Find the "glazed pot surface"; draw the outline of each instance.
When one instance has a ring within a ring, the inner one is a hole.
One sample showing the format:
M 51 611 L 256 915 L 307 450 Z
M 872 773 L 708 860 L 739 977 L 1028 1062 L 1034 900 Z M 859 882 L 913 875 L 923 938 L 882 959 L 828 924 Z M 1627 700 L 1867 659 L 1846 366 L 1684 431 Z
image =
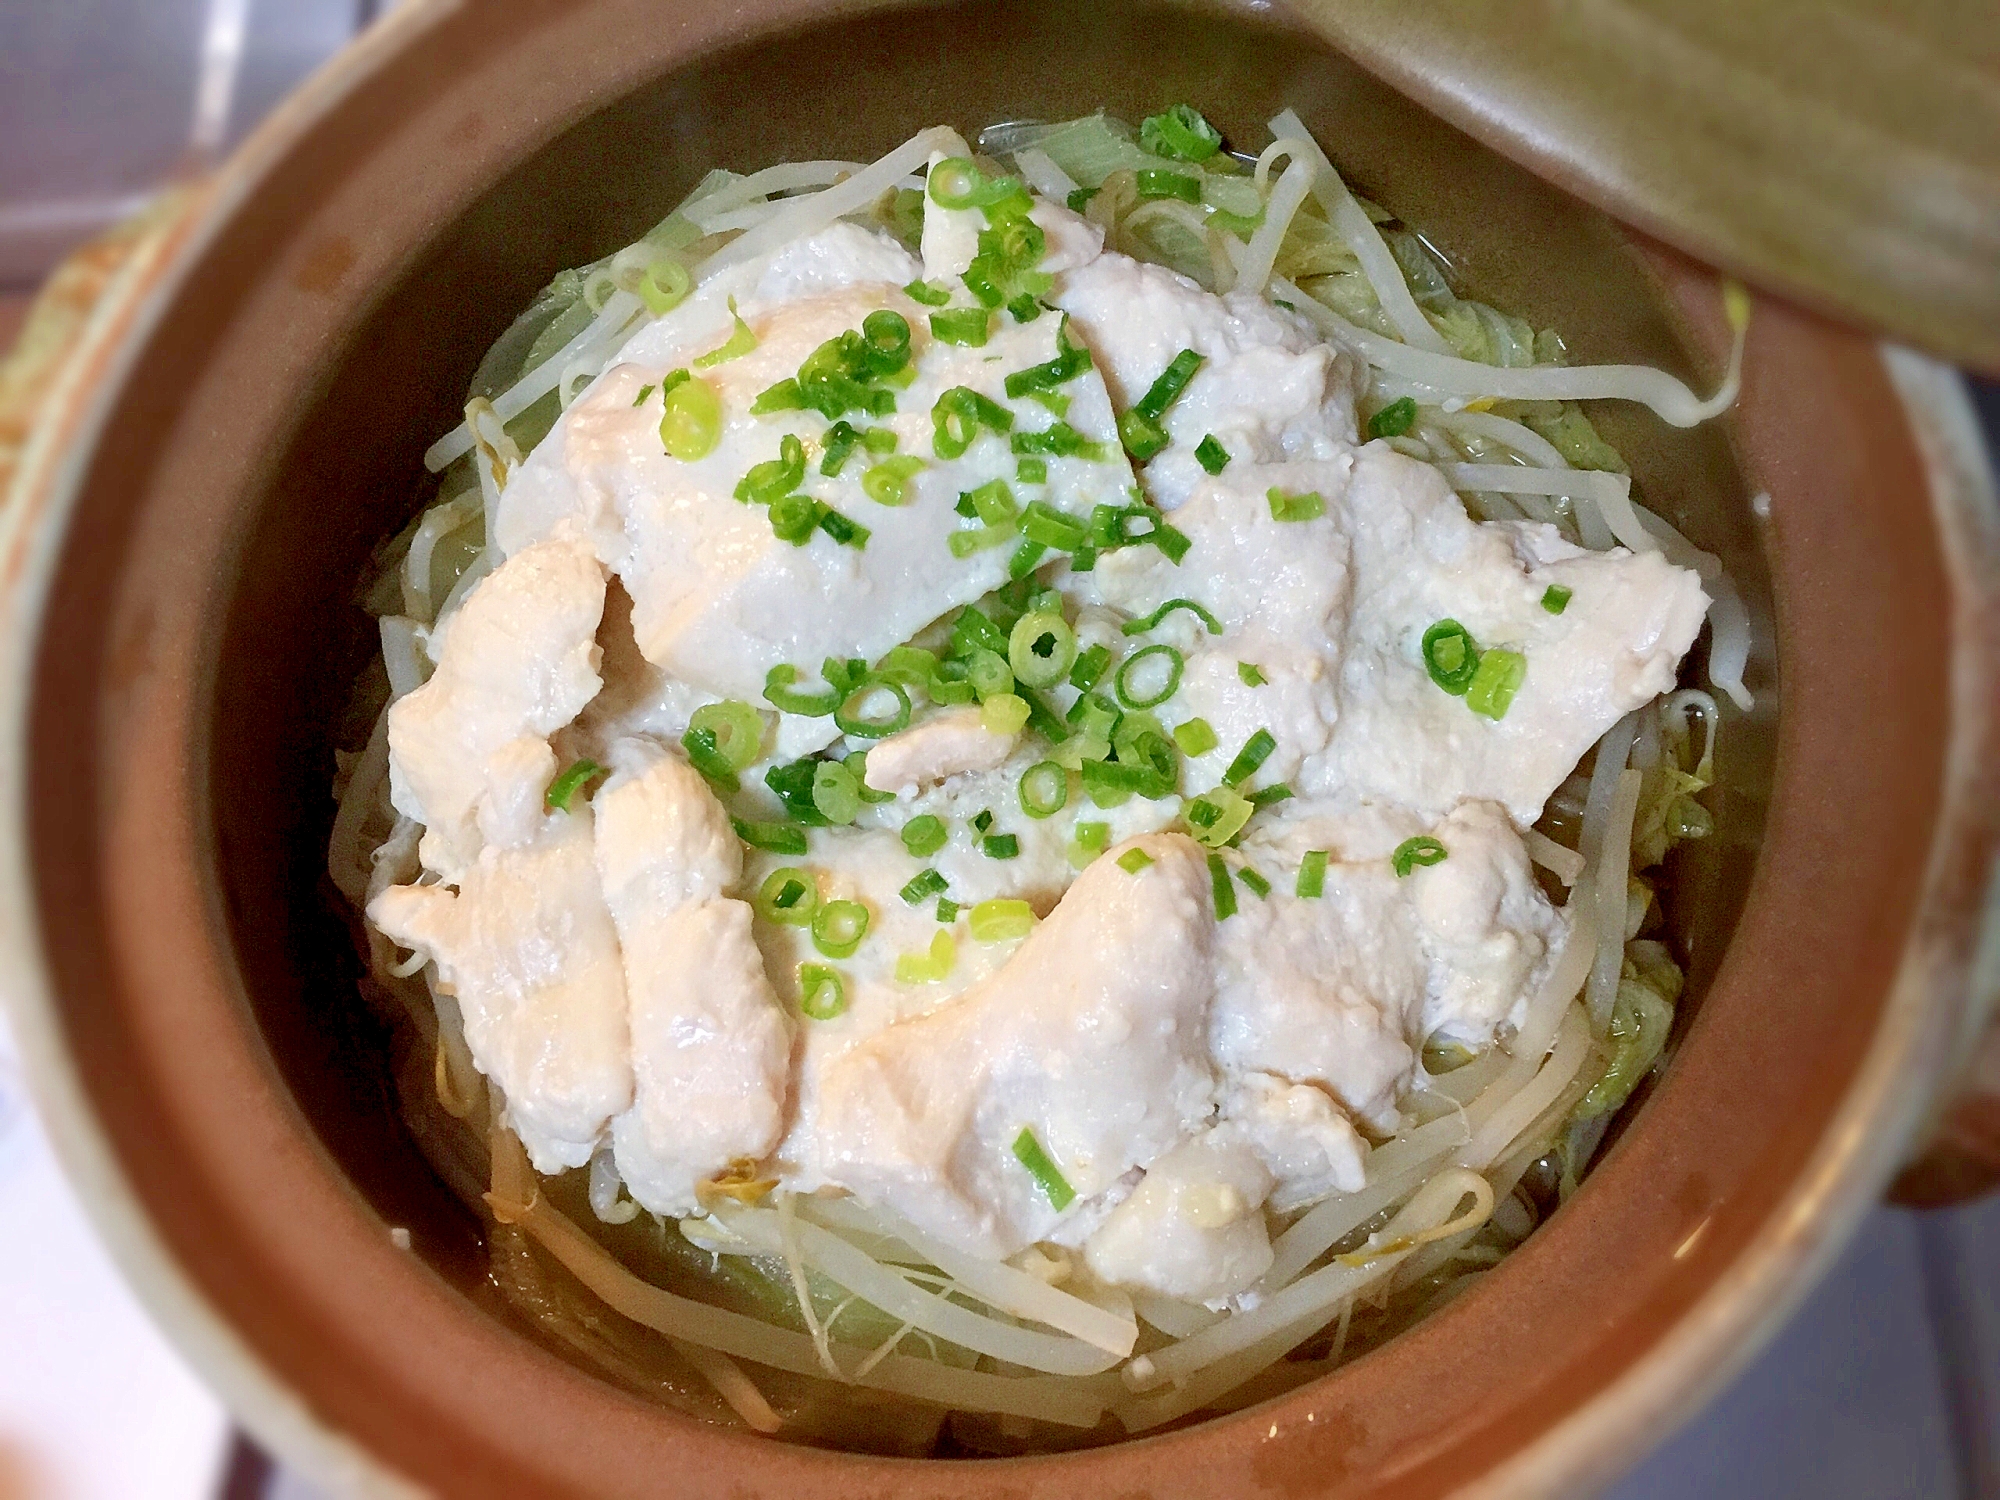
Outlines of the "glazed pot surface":
M 1574 361 L 1644 360 L 1707 386 L 1723 331 L 1710 277 L 1669 254 L 1634 255 L 1608 222 L 1491 156 L 1265 13 L 1111 4 L 1074 17 L 1020 4 L 884 10 L 780 2 L 749 21 L 720 7 L 509 3 L 409 11 L 263 134 L 226 180 L 104 378 L 72 467 L 52 477 L 16 601 L 34 620 L 16 803 L 21 911 L 53 997 L 32 1024 L 58 1123 L 137 1275 L 260 1429 L 327 1462 L 329 1431 L 431 1491 L 565 1495 L 787 1493 L 1427 1493 L 1577 1479 L 1625 1456 L 1752 1345 L 1888 1174 L 1938 1061 L 1946 1020 L 1910 966 L 1947 938 L 1916 920 L 1929 881 L 1966 882 L 1971 854 L 1938 850 L 1963 726 L 1951 678 L 1965 647 L 1958 578 L 1931 514 L 1925 468 L 1881 360 L 1869 344 L 1775 303 L 1759 307 L 1739 410 L 1724 426 L 1678 434 L 1622 409 L 1604 423 L 1652 504 L 1725 562 L 1752 602 L 1758 711 L 1726 726 L 1719 836 L 1680 867 L 1673 916 L 1696 995 L 1667 1073 L 1573 1201 L 1473 1293 L 1350 1368 L 1259 1408 L 1165 1435 L 1064 1457 L 925 1465 L 797 1448 L 691 1422 L 535 1340 L 491 1289 L 479 1223 L 431 1170 L 398 1118 L 383 1036 L 356 997 L 358 966 L 323 872 L 335 748 L 355 743 L 342 711 L 376 640 L 354 594 L 370 553 L 419 503 L 422 449 L 452 422 L 477 357 L 550 274 L 636 238 L 712 166 L 879 153 L 927 123 L 1146 111 L 1188 97 L 1243 140 L 1280 106 L 1296 106 L 1353 180 L 1437 244 L 1477 295 L 1568 336 Z

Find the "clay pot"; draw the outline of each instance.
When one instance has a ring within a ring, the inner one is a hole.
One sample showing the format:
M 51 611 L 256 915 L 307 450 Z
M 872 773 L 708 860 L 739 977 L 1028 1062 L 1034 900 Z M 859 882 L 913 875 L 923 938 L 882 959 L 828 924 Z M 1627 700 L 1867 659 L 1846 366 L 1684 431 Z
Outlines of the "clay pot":
M 531 1339 L 488 1287 L 478 1222 L 431 1172 L 402 1127 L 323 862 L 341 707 L 375 641 L 353 593 L 367 555 L 418 503 L 423 447 L 450 424 L 478 355 L 551 273 L 636 237 L 710 165 L 880 152 L 925 124 L 1147 109 L 1185 96 L 1246 138 L 1281 104 L 1295 104 L 1359 186 L 1426 232 L 1481 296 L 1568 335 L 1574 360 L 1643 359 L 1710 385 L 1724 340 L 1713 275 L 1646 244 L 1432 118 L 1264 7 L 766 4 L 416 0 L 310 84 L 128 262 L 85 328 L 22 460 L 4 544 L 7 757 L 0 807 L 7 985 L 39 1098 L 66 1163 L 140 1293 L 259 1438 L 312 1472 L 359 1489 L 476 1495 L 1544 1495 L 1625 1465 L 1737 1368 L 1795 1303 L 1896 1169 L 1982 1014 L 1968 977 L 1995 834 L 1996 526 L 1962 395 L 1938 369 L 1772 300 L 1759 303 L 1736 412 L 1690 433 L 1617 409 L 1606 420 L 1649 501 L 1726 562 L 1750 601 L 1757 710 L 1728 722 L 1718 831 L 1677 870 L 1673 918 L 1693 979 L 1671 1060 L 1574 1199 L 1472 1294 L 1338 1373 L 1250 1411 L 1085 1453 L 985 1462 L 883 1460 L 759 1439 L 681 1417 Z

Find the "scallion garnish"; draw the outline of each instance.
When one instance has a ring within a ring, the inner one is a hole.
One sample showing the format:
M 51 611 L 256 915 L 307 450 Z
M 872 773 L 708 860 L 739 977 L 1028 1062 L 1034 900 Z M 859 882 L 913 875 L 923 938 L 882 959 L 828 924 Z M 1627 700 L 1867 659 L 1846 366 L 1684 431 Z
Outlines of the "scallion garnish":
M 1404 435 L 1412 428 L 1417 415 L 1417 404 L 1412 397 L 1404 396 L 1384 406 L 1369 419 L 1367 430 L 1370 438 L 1377 439 Z
M 905 984 L 936 983 L 948 977 L 955 962 L 957 945 L 949 933 L 939 931 L 933 937 L 927 953 L 904 953 L 899 956 L 896 968 L 896 981 Z
M 1233 788 L 1225 785 L 1210 789 L 1188 803 L 1185 814 L 1191 835 L 1199 843 L 1214 850 L 1224 847 L 1242 831 L 1254 811 L 1253 803 Z
M 976 833 L 983 835 L 990 830 L 994 821 L 994 815 L 990 809 L 984 809 L 973 817 L 971 823 Z
M 1129 874 L 1137 874 L 1154 863 L 1152 857 L 1142 848 L 1132 847 L 1119 856 L 1116 862 L 1118 866 Z
M 1057 421 L 1048 428 L 1038 432 L 1014 431 L 1009 442 L 1015 456 L 1033 456 L 1079 458 L 1097 462 L 1109 462 L 1113 451 L 1106 445 L 1087 438 L 1064 421 Z
M 1300 898 L 1315 899 L 1323 897 L 1329 853 L 1324 850 L 1309 850 L 1303 856 L 1295 890 Z
M 917 280 L 905 285 L 903 290 L 912 300 L 927 306 L 940 307 L 947 305 L 950 299 L 950 291 L 936 283 Z
M 765 727 L 763 718 L 753 706 L 737 700 L 726 700 L 698 707 L 690 717 L 690 730 L 707 732 L 713 747 L 728 771 L 741 771 L 754 762 L 760 752 Z
M 1211 852 L 1207 858 L 1215 917 L 1217 921 L 1226 920 L 1237 913 L 1237 902 L 1234 885 L 1228 866 L 1219 854 Z
M 969 916 L 970 934 L 974 940 L 983 944 L 1014 940 L 1026 936 L 1033 927 L 1035 919 L 1032 908 L 1026 900 L 998 898 L 980 902 L 972 907 Z
M 833 715 L 836 726 L 845 734 L 855 738 L 879 739 L 899 731 L 909 724 L 912 713 L 912 700 L 901 684 L 880 674 L 870 673 L 848 693 Z M 894 707 L 884 711 L 881 700 L 883 693 L 894 699 Z M 876 713 L 872 718 L 867 711 L 871 704 L 876 706 Z
M 712 729 L 691 725 L 680 741 L 691 765 L 723 795 L 731 795 L 739 790 L 739 781 L 734 769 L 718 748 L 716 735 Z
M 1106 822 L 1092 820 L 1079 822 L 1074 826 L 1067 854 L 1068 861 L 1073 868 L 1080 870 L 1087 867 L 1108 846 L 1110 827 Z
M 793 824 L 781 822 L 762 822 L 732 818 L 732 825 L 739 839 L 752 847 L 783 855 L 805 855 L 808 850 L 808 840 L 803 828 Z
M 989 398 L 965 386 L 959 386 L 943 392 L 932 408 L 934 453 L 941 459 L 954 459 L 964 454 L 983 428 L 1002 434 L 1010 433 L 1014 424 L 1013 413 Z
M 655 389 L 653 384 L 649 383 L 642 386 L 637 393 L 632 403 L 635 408 L 643 404 Z
M 1169 198 L 1192 204 L 1199 204 L 1201 200 L 1201 185 L 1198 178 L 1189 174 L 1160 169 L 1139 169 L 1136 174 L 1137 195 L 1143 200 Z
M 818 527 L 837 543 L 860 549 L 864 548 L 871 533 L 869 529 L 853 521 L 835 509 L 821 505 L 818 509 Z
M 1525 678 L 1526 660 L 1520 652 L 1491 648 L 1481 654 L 1477 668 L 1465 694 L 1467 707 L 1476 713 L 1497 721 L 1505 716 Z
M 804 546 L 821 520 L 822 508 L 820 502 L 801 492 L 794 492 L 772 501 L 767 514 L 774 535 L 780 540 L 795 546 Z
M 863 475 L 862 486 L 865 495 L 877 503 L 892 507 L 903 505 L 909 497 L 909 485 L 914 476 L 925 468 L 925 460 L 913 455 L 899 455 L 886 458 L 870 467 Z
M 753 902 L 757 914 L 770 921 L 784 925 L 807 926 L 811 921 L 818 903 L 817 886 L 812 876 L 805 870 L 795 867 L 781 867 L 767 876 L 760 886 Z
M 904 902 L 912 906 L 921 904 L 931 897 L 945 892 L 948 887 L 946 877 L 933 868 L 927 868 L 916 875 L 902 887 L 899 894 Z
M 795 490 L 804 479 L 806 462 L 802 443 L 798 437 L 788 433 L 781 437 L 778 458 L 754 465 L 734 488 L 734 498 L 742 502 L 768 505 Z
M 1397 846 L 1391 857 L 1392 866 L 1398 878 L 1408 876 L 1416 866 L 1435 866 L 1447 857 L 1447 849 L 1436 839 L 1429 836 L 1417 836 L 1406 840 Z
M 1077 648 L 1074 632 L 1059 612 L 1037 611 L 1022 616 L 1010 632 L 1008 651 L 1009 665 L 1017 681 L 1036 688 L 1053 686 L 1065 677 L 1076 657 Z
M 1135 405 L 1134 410 L 1151 419 L 1159 420 L 1185 390 L 1204 361 L 1202 355 L 1190 348 L 1184 348 L 1178 353 Z
M 1073 212 L 1080 214 L 1085 212 L 1091 199 L 1095 197 L 1101 189 L 1079 187 L 1068 194 L 1065 200 L 1066 206 Z
M 830 824 L 841 826 L 852 824 L 861 806 L 860 784 L 852 771 L 841 761 L 821 761 L 815 769 L 811 796 L 815 807 Z
M 1148 615 L 1125 623 L 1121 628 L 1124 635 L 1131 636 L 1148 632 L 1158 627 L 1167 615 L 1178 610 L 1185 610 L 1194 614 L 1202 623 L 1210 634 L 1218 635 L 1224 632 L 1220 620 L 1203 606 L 1192 599 L 1175 598 L 1166 601 Z
M 1438 621 L 1428 628 L 1422 637 L 1421 651 L 1429 676 L 1439 688 L 1455 696 L 1465 696 L 1479 668 L 1481 655 L 1469 630 L 1454 619 L 1447 618 Z
M 1025 814 L 1033 819 L 1045 819 L 1065 806 L 1069 795 L 1068 772 L 1054 761 L 1044 760 L 1033 765 L 1023 772 L 1018 784 L 1019 801 Z
M 1068 335 L 1068 319 L 1066 314 L 1057 330 L 1057 353 L 1051 360 L 1011 373 L 1006 377 L 1004 388 L 1009 399 L 1054 392 L 1057 388 L 1092 368 L 1092 359 L 1087 349 L 1070 342 Z
M 1133 459 L 1143 463 L 1155 457 L 1169 445 L 1170 439 L 1162 424 L 1156 419 L 1134 409 L 1124 413 L 1118 420 L 1118 429 L 1123 446 Z
M 1251 794 L 1249 799 L 1255 808 L 1260 810 L 1289 800 L 1295 795 L 1291 787 L 1283 783 L 1275 783 Z
M 752 416 L 807 409 L 807 403 L 797 380 L 793 377 L 786 377 L 759 393 L 753 400 L 749 409 Z
M 1087 694 L 1101 679 L 1111 659 L 1110 649 L 1102 644 L 1093 644 L 1079 653 L 1070 671 L 1068 682 L 1082 694 Z M 1072 715 L 1080 710 L 1084 700 L 1080 698 L 1072 711 Z
M 1239 880 L 1262 900 L 1268 898 L 1271 890 L 1270 882 L 1259 872 L 1253 868 L 1246 866 L 1237 872 Z
M 1008 691 L 995 693 L 984 698 L 981 704 L 981 723 L 992 733 L 1003 736 L 1018 735 L 1026 725 L 1033 713 L 1032 705 L 1019 693 Z
M 1279 522 L 1303 522 L 1322 517 L 1325 512 L 1325 501 L 1318 492 L 1289 493 L 1273 486 L 1266 493 L 1272 517 Z
M 981 848 L 986 857 L 998 860 L 1015 859 L 1019 853 L 1018 835 L 1008 834 L 989 834 L 982 839 Z
M 1067 1208 L 1075 1199 L 1075 1191 L 1043 1149 L 1030 1127 L 1024 1127 L 1014 1141 L 1012 1149 L 1016 1158 L 1029 1172 L 1054 1208 L 1059 1212 Z
M 708 353 L 691 361 L 695 368 L 706 369 L 743 356 L 754 350 L 758 344 L 757 338 L 738 312 L 733 296 L 727 303 L 735 329 L 724 343 Z
M 1268 758 L 1276 746 L 1275 738 L 1267 728 L 1260 728 L 1250 736 L 1224 773 L 1223 782 L 1233 788 L 1255 773 Z
M 921 814 L 909 820 L 902 829 L 900 837 L 908 852 L 917 858 L 925 858 L 941 849 L 948 840 L 948 832 L 942 820 L 932 814 Z
M 1030 542 L 1073 554 L 1087 545 L 1090 531 L 1086 522 L 1057 510 L 1045 501 L 1040 499 L 1030 502 L 1021 518 L 1022 535 Z
M 940 897 L 936 904 L 935 911 L 935 918 L 938 922 L 948 924 L 955 922 L 960 910 L 960 904 L 946 897 Z
M 639 277 L 637 290 L 648 311 L 657 317 L 671 310 L 684 300 L 693 285 L 686 267 L 678 259 L 663 255 L 650 262 Z
M 585 758 L 574 762 L 551 782 L 545 793 L 545 806 L 546 810 L 569 812 L 572 799 L 594 777 L 605 769 L 592 760 Z
M 1015 551 L 1009 559 L 1007 570 L 1009 577 L 1016 580 L 1025 578 L 1035 570 L 1049 550 L 1042 542 L 1024 541 Z
M 1008 301 L 1007 310 L 1017 323 L 1031 322 L 1041 315 L 1045 309 L 1042 303 L 1032 294 L 1024 292 Z
M 821 717 L 831 714 L 839 707 L 844 694 L 835 686 L 815 691 L 796 691 L 791 686 L 799 677 L 798 669 L 788 664 L 781 664 L 769 670 L 763 696 L 781 711 L 807 717 Z
M 1240 660 L 1237 665 L 1238 675 L 1243 684 L 1252 688 L 1265 685 L 1268 679 L 1256 664 Z
M 829 966 L 815 963 L 802 963 L 798 969 L 798 980 L 801 988 L 800 1011 L 810 1019 L 831 1020 L 843 1013 L 847 1003 L 844 981 L 839 971 Z
M 1553 615 L 1562 615 L 1573 596 L 1573 592 L 1569 587 L 1561 585 L 1550 585 L 1545 591 L 1540 602 L 1543 609 Z
M 1197 757 L 1215 748 L 1218 740 L 1215 732 L 1206 720 L 1197 717 L 1185 721 L 1172 731 L 1172 738 L 1185 756 Z
M 825 956 L 838 959 L 848 958 L 857 951 L 871 924 L 871 916 L 867 907 L 860 902 L 842 899 L 824 903 L 814 913 L 811 922 L 811 935 L 815 948 Z
M 1227 467 L 1232 457 L 1212 433 L 1204 437 L 1195 449 L 1195 456 L 1202 469 L 1212 476 L 1218 475 Z
M 947 546 L 953 557 L 961 560 L 993 547 L 1003 545 L 1018 536 L 1018 529 L 1011 523 L 964 529 L 951 533 L 947 538 Z
M 1215 155 L 1222 145 L 1221 133 L 1190 105 L 1180 102 L 1160 114 L 1146 117 L 1141 124 L 1139 139 L 1142 149 L 1152 154 L 1192 162 L 1201 162 Z
M 685 371 L 679 371 L 684 378 L 670 385 L 671 376 L 662 381 L 663 413 L 658 431 L 666 454 L 682 462 L 694 462 L 714 451 L 720 441 L 723 417 L 721 399 L 714 387 L 703 379 L 688 377 Z
M 985 307 L 969 307 L 932 312 L 929 316 L 929 323 L 933 336 L 941 343 L 962 347 L 982 347 L 988 342 L 992 314 Z
M 1178 691 L 1186 659 L 1178 649 L 1165 643 L 1153 643 L 1132 654 L 1121 663 L 1114 679 L 1114 688 L 1119 702 L 1128 709 L 1144 710 L 1164 703 Z M 1146 673 L 1161 673 L 1152 691 L 1142 686 L 1139 681 L 1142 664 L 1156 657 L 1164 661 L 1164 668 L 1146 668 Z
M 816 773 L 821 761 L 808 757 L 767 769 L 764 778 L 767 788 L 783 802 L 788 812 L 799 822 L 811 826 L 824 826 L 828 820 L 818 809 L 813 796 Z
M 1016 470 L 1017 481 L 1024 484 L 1042 484 L 1047 482 L 1047 466 L 1045 458 L 1023 458 L 1017 461 Z

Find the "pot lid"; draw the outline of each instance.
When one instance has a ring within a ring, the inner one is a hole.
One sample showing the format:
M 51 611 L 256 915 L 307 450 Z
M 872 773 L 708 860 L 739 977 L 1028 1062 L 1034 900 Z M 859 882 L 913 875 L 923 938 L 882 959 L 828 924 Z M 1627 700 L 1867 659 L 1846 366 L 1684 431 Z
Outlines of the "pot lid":
M 1742 278 L 1973 367 L 2000 374 L 2000 27 L 1991 0 L 1462 0 L 1442 8 L 1391 0 L 1296 0 L 1302 13 L 1360 63 L 1481 141 L 1595 205 Z

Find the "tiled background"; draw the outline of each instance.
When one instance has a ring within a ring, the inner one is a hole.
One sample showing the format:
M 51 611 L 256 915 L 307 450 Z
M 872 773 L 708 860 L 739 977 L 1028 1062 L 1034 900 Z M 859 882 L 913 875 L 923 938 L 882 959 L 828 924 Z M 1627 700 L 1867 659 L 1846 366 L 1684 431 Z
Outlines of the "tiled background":
M 1673 1436 L 1609 1492 L 1617 1500 L 1885 1500 L 2000 1500 L 2000 1197 L 1954 1212 L 1923 1214 L 1885 1208 L 1872 1215 L 1851 1250 L 1771 1347 L 1693 1423 Z M 35 282 L 69 246 L 120 217 L 161 181 L 208 165 L 316 64 L 372 18 L 377 0 L 0 0 L 0 348 L 8 343 Z M 0 1037 L 0 1500 L 198 1500 L 224 1492 L 313 1500 L 309 1486 L 265 1468 L 232 1441 L 220 1410 L 150 1329 L 96 1247 L 21 1101 L 4 1037 Z M 2000 388 L 1976 387 L 1990 438 L 2000 450 Z

